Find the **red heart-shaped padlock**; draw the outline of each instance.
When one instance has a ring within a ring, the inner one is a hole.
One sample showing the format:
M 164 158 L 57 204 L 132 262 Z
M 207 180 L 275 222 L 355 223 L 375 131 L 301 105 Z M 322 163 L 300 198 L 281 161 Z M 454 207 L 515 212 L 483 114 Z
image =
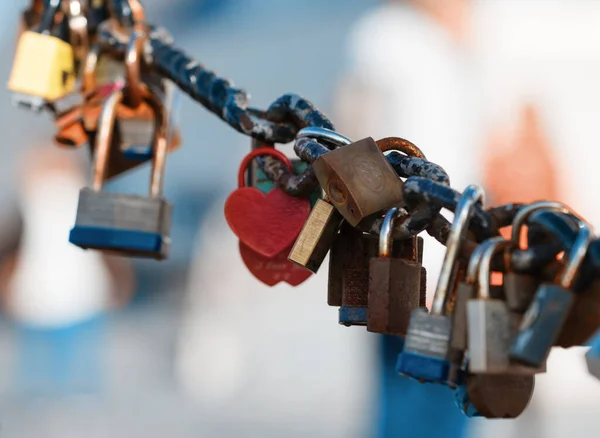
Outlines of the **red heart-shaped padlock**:
M 299 266 L 289 261 L 288 257 L 291 247 L 287 248 L 273 258 L 266 258 L 252 250 L 240 241 L 239 246 L 241 257 L 249 271 L 260 281 L 269 286 L 273 286 L 283 281 L 293 286 L 297 286 L 302 283 L 310 277 L 312 272 Z
M 281 253 L 293 244 L 303 227 L 310 213 L 310 204 L 307 198 L 295 198 L 276 188 L 265 194 L 256 188 L 244 187 L 244 173 L 251 160 L 258 156 L 265 155 L 271 155 L 280 159 L 292 170 L 291 162 L 282 153 L 271 148 L 259 148 L 251 152 L 241 163 L 238 181 L 239 188 L 230 195 L 225 204 L 225 217 L 230 227 L 242 243 L 263 257 L 272 258 Z

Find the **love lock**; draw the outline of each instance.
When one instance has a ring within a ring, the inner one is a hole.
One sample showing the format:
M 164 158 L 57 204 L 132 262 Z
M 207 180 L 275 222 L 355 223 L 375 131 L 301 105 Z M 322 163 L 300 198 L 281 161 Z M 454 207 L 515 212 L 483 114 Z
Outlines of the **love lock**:
M 168 121 L 160 106 L 157 106 L 157 117 L 153 148 L 153 161 L 150 196 L 144 196 L 106 192 L 102 191 L 111 150 L 115 111 L 103 111 L 100 120 L 94 156 L 94 180 L 92 188 L 85 188 L 80 191 L 76 222 L 70 234 L 70 242 L 80 247 L 111 251 L 127 255 L 162 259 L 166 258 L 170 247 L 170 232 L 172 207 L 162 196 L 162 190 L 167 151 L 166 133 Z M 117 91 L 108 100 L 106 104 L 109 108 L 116 108 L 115 102 L 122 100 L 122 91 Z M 150 98 L 148 90 L 145 98 Z

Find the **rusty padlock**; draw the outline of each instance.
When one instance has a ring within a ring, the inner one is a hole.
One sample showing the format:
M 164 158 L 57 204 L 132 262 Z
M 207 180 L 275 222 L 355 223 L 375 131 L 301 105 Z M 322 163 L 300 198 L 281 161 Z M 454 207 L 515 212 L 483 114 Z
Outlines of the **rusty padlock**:
M 370 259 L 379 256 L 379 237 L 374 235 L 366 234 L 344 222 L 332 245 L 329 264 L 328 305 L 340 307 L 339 318 L 339 323 L 346 326 L 359 325 L 367 325 L 368 318 L 369 290 L 369 279 Z M 403 258 L 409 260 L 419 260 L 418 248 L 422 248 L 419 236 L 402 241 L 393 241 L 390 255 L 395 258 Z M 424 295 L 419 288 L 419 296 L 424 298 Z M 426 305 L 422 301 L 421 306 Z
M 364 218 L 378 212 L 401 204 L 403 199 L 402 192 L 403 183 L 387 160 L 375 141 L 371 138 L 367 138 L 334 150 L 319 157 L 313 164 L 313 168 L 321 186 L 334 205 L 350 225 L 355 226 Z
M 417 236 L 402 242 L 404 257 L 391 257 L 392 237 L 392 230 L 396 218 L 408 215 L 405 211 L 393 207 L 387 213 L 384 219 L 379 239 L 379 252 L 378 257 L 370 258 L 367 323 L 367 330 L 376 333 L 405 336 L 412 311 L 416 308 L 421 307 L 421 288 L 422 272 L 419 260 Z

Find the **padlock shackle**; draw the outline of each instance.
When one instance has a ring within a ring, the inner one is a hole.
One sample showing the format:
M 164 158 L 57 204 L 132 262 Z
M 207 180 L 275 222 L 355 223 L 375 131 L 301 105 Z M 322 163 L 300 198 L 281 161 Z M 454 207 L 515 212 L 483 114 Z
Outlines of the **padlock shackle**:
M 41 22 L 38 31 L 38 33 L 47 35 L 51 35 L 52 29 L 54 27 L 56 15 L 59 11 L 63 0 L 50 0 L 46 9 L 42 16 Z
M 133 30 L 145 27 L 146 17 L 145 10 L 142 4 L 139 0 L 127 0 L 127 3 L 133 25 Z M 127 28 L 131 29 L 130 26 L 123 26 L 123 23 L 119 19 L 121 16 L 117 14 L 114 8 L 114 2 L 109 2 L 109 13 L 114 22 L 116 23 L 122 32 L 128 33 Z
M 491 263 L 494 256 L 500 251 L 515 246 L 515 242 L 499 237 L 490 238 L 479 247 L 484 247 L 482 253 L 478 271 L 477 284 L 478 282 L 478 298 L 483 299 L 491 299 L 489 282 L 491 273 Z
M 468 226 L 474 213 L 475 207 L 478 203 L 484 203 L 484 192 L 482 188 L 476 185 L 469 185 L 465 190 L 459 201 L 455 210 L 455 214 L 446 243 L 446 251 L 439 277 L 432 305 L 431 314 L 444 315 L 448 293 L 453 279 L 454 279 L 455 267 L 462 241 L 465 239 L 468 230 Z
M 125 75 L 126 85 L 124 91 L 127 104 L 133 108 L 137 108 L 141 103 L 143 99 L 143 88 L 141 76 L 141 65 L 144 53 L 144 47 L 147 35 L 139 30 L 134 30 L 131 35 L 125 54 Z
M 104 182 L 110 154 L 118 108 L 123 101 L 124 97 L 122 90 L 116 90 L 108 97 L 102 108 L 98 122 L 98 130 L 96 136 L 96 142 L 94 150 L 93 175 L 92 190 L 101 192 Z M 151 172 L 150 191 L 150 197 L 158 197 L 162 195 L 167 152 L 167 136 L 169 120 L 161 101 L 147 86 L 143 86 L 144 93 L 142 98 L 153 108 L 155 115 L 155 126 L 153 138 L 153 163 Z
M 335 146 L 335 148 L 348 145 L 354 142 L 350 139 L 340 134 L 335 131 L 325 128 L 314 126 L 306 127 L 300 130 L 296 136 L 296 140 L 303 138 L 309 138 L 317 140 L 322 140 L 327 142 Z
M 392 239 L 393 233 L 392 233 L 395 222 L 398 218 L 407 217 L 408 215 L 407 211 L 403 209 L 394 207 L 388 210 L 382 222 L 381 231 L 379 237 L 379 258 L 388 258 L 391 256 L 393 241 Z
M 579 231 L 576 239 L 570 251 L 565 256 L 566 260 L 563 268 L 556 279 L 561 286 L 566 289 L 571 289 L 587 253 L 590 245 L 594 237 L 593 234 L 591 225 L 580 219 L 579 224 Z
M 511 240 L 520 246 L 520 241 L 521 229 L 526 223 L 529 217 L 535 212 L 541 210 L 545 210 L 567 214 L 570 214 L 581 220 L 583 219 L 567 206 L 561 203 L 554 201 L 539 201 L 523 207 L 516 214 L 513 221 L 511 235 Z
M 99 60 L 102 50 L 99 45 L 93 45 L 88 52 L 84 61 L 81 67 L 81 82 L 80 87 L 81 93 L 84 97 L 84 98 L 95 90 L 97 86 L 96 70 L 97 70 Z
M 476 284 L 478 281 L 478 274 L 482 258 L 484 253 L 491 243 L 490 240 L 492 239 L 488 239 L 477 246 L 470 257 L 466 273 L 465 280 L 466 283 L 472 285 Z
M 289 169 L 293 172 L 293 166 L 290 160 L 286 155 L 272 147 L 260 147 L 260 148 L 252 150 L 249 154 L 245 156 L 240 164 L 240 167 L 238 173 L 238 187 L 241 188 L 245 187 L 246 183 L 245 174 L 250 164 L 254 159 L 258 157 L 267 155 L 276 158 L 282 162 Z
M 398 137 L 387 137 L 376 141 L 376 143 L 379 148 L 383 153 L 391 151 L 398 151 L 410 157 L 414 157 L 423 159 L 427 159 L 425 155 L 416 145 L 409 141 L 405 139 Z

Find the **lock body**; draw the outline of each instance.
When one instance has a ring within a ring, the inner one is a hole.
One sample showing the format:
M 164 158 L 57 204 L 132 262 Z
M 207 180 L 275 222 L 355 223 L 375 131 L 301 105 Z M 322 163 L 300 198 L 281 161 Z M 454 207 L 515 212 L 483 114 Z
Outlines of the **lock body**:
M 509 309 L 514 312 L 523 314 L 527 309 L 531 303 L 535 295 L 537 289 L 539 285 L 539 281 L 533 276 L 510 272 L 503 275 L 503 280 L 505 288 L 506 300 Z
M 73 50 L 71 45 L 59 38 L 30 31 L 26 31 L 20 36 L 8 85 L 9 89 L 13 92 L 36 97 L 48 101 L 55 101 L 65 96 L 74 90 L 76 76 Z
M 403 183 L 389 163 L 372 138 L 367 138 L 324 154 L 313 163 L 313 168 L 321 186 L 333 204 L 350 225 L 355 226 L 365 217 L 391 207 L 401 204 Z
M 306 222 L 294 244 L 288 258 L 291 261 L 315 273 L 317 272 L 333 244 L 336 237 L 337 231 L 343 219 L 336 209 L 328 202 L 318 199 L 314 205 Z
M 515 418 L 522 414 L 528 405 L 533 394 L 535 380 L 534 376 L 495 375 L 481 374 L 467 374 L 464 383 L 455 390 L 455 401 L 463 413 L 469 417 L 484 417 L 490 419 L 504 419 Z
M 369 259 L 376 255 L 378 250 L 378 240 L 375 236 L 367 235 L 345 223 L 343 223 L 338 234 L 335 239 L 330 257 L 330 273 L 333 273 L 328 282 L 328 302 L 338 301 L 336 297 L 341 297 L 341 304 L 339 314 L 339 323 L 346 326 L 359 325 L 363 326 L 367 324 L 367 314 L 369 279 Z
M 511 344 L 510 353 L 510 358 L 527 366 L 536 368 L 541 366 L 546 359 L 564 324 L 573 305 L 574 297 L 570 291 L 560 286 L 552 284 L 542 284 L 538 290 L 530 306 L 524 315 L 519 331 Z
M 468 347 L 468 331 L 467 304 L 469 300 L 476 296 L 477 287 L 475 284 L 471 284 L 461 281 L 458 284 L 452 315 L 452 326 L 451 345 L 452 349 L 459 351 L 465 351 Z M 494 299 L 500 300 L 504 299 L 504 287 L 497 285 L 489 285 L 490 296 Z M 515 319 L 511 315 L 511 319 Z
M 403 258 L 397 257 L 378 257 L 370 259 L 369 272 L 368 306 L 367 319 L 367 330 L 375 333 L 404 336 L 407 331 L 412 311 L 417 308 L 425 305 L 421 297 L 422 270 L 419 262 L 417 236 L 402 242 L 406 250 Z
M 165 259 L 168 255 L 170 244 L 170 233 L 172 209 L 170 204 L 162 197 L 148 197 L 135 195 L 104 192 L 97 192 L 88 188 L 83 188 L 80 193 L 75 226 L 71 231 L 69 239 L 71 243 L 86 249 L 97 249 L 117 252 L 126 255 L 132 255 L 157 259 Z
M 470 299 L 467 303 L 468 338 L 469 360 L 469 370 L 473 373 L 503 373 L 507 371 L 510 365 L 508 352 L 514 331 L 514 324 L 509 311 L 504 301 L 496 299 Z
M 404 349 L 398 358 L 397 371 L 401 374 L 421 380 L 437 383 L 452 384 L 450 379 L 451 365 L 447 359 L 449 351 L 449 345 L 451 333 L 451 321 L 449 316 L 443 315 L 430 314 L 424 309 L 416 309 L 412 312 L 405 342 Z
M 584 345 L 600 328 L 600 297 L 600 280 L 595 280 L 586 290 L 575 294 L 573 306 L 557 340 L 555 345 L 565 348 Z
M 452 315 L 452 329 L 450 345 L 452 349 L 459 351 L 466 351 L 467 347 L 467 302 L 475 296 L 476 292 L 476 284 L 470 284 L 461 281 L 458 285 Z

